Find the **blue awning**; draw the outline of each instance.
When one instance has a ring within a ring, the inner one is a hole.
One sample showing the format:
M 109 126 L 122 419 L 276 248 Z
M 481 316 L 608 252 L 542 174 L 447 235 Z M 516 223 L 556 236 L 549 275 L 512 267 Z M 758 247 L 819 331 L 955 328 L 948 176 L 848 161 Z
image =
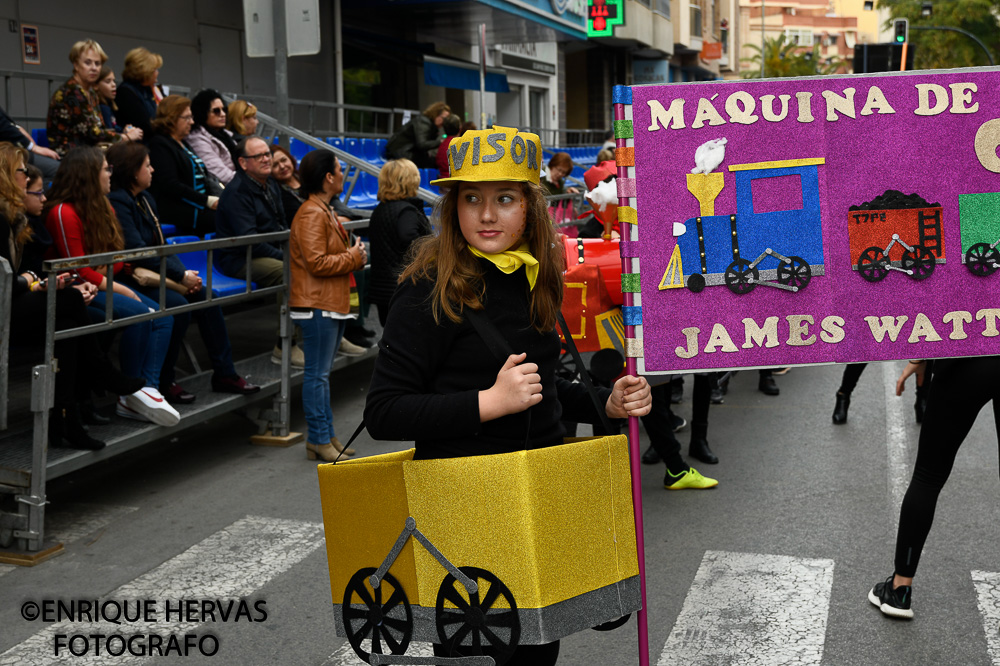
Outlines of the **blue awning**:
M 474 90 L 480 90 L 480 82 L 479 65 L 475 63 L 468 63 L 457 60 L 449 60 L 432 56 L 424 56 L 424 73 L 425 83 L 429 85 L 455 89 Z M 488 66 L 485 78 L 485 88 L 486 92 L 505 93 L 510 92 L 505 70 Z

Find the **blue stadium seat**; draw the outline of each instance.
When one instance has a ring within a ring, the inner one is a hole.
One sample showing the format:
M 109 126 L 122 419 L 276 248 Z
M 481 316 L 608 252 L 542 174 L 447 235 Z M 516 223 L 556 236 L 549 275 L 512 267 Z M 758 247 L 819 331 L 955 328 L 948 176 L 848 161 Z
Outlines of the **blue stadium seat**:
M 36 144 L 43 147 L 49 147 L 47 136 L 47 132 L 45 128 L 37 128 L 31 130 L 32 139 L 34 142 Z
M 289 139 L 289 151 L 296 160 L 297 161 L 301 161 L 301 159 L 313 149 L 310 145 L 293 137 Z
M 217 297 L 239 294 L 245 292 L 245 281 L 223 275 L 216 270 L 213 260 L 212 281 L 213 295 Z M 202 278 L 203 282 L 207 284 L 207 251 L 195 251 L 193 252 L 181 253 L 177 255 L 188 269 L 197 271 Z M 196 236 L 178 236 L 167 239 L 168 244 L 173 245 L 199 241 L 203 239 Z M 255 284 L 251 283 L 252 288 L 256 288 Z
M 381 166 L 386 161 L 379 155 L 379 147 L 377 141 L 374 139 L 366 139 L 361 140 L 364 157 L 369 163 Z
M 345 142 L 345 150 L 350 154 L 361 159 L 365 159 L 363 147 L 360 139 L 356 138 L 347 138 Z
M 160 226 L 164 237 L 170 237 L 176 235 L 176 225 L 170 224 L 161 224 Z
M 379 159 L 383 160 L 383 162 L 387 160 L 385 153 L 387 145 L 387 139 L 380 138 L 375 140 L 376 142 L 376 148 Z
M 346 150 L 343 138 L 337 137 L 329 137 L 325 140 L 329 145 L 340 150 Z
M 352 208 L 367 209 L 374 209 L 377 205 L 378 181 L 377 177 L 362 171 L 350 199 L 347 205 Z

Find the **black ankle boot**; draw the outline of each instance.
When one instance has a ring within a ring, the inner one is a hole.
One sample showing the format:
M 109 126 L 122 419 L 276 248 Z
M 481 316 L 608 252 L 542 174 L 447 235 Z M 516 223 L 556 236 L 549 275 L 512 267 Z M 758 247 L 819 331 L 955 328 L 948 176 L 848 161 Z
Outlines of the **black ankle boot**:
M 105 447 L 105 442 L 95 439 L 88 434 L 82 423 L 78 409 L 73 406 L 62 408 L 56 406 L 50 413 L 50 444 L 84 450 L 98 450 Z M 52 433 L 57 433 L 55 438 Z
M 832 417 L 833 424 L 843 424 L 847 422 L 850 403 L 850 393 L 846 394 L 838 391 L 836 395 L 836 402 L 834 411 Z
M 651 444 L 641 457 L 642 464 L 650 465 L 659 463 L 661 460 L 660 456 Z
M 112 422 L 109 417 L 102 414 L 97 410 L 92 401 L 88 399 L 79 402 L 79 412 L 83 423 L 87 425 L 94 425 L 99 426 L 108 425 Z
M 707 464 L 717 464 L 719 461 L 718 457 L 712 452 L 705 437 L 692 437 L 689 447 L 689 456 Z

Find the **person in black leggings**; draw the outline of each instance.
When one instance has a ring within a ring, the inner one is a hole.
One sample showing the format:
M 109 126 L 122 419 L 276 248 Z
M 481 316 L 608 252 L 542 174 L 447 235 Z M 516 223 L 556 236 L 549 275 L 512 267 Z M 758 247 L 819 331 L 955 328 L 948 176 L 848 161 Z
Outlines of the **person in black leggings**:
M 1000 398 L 1000 355 L 981 358 L 948 359 L 936 361 L 918 444 L 918 451 L 912 479 L 902 501 L 895 553 L 894 574 L 881 583 L 876 584 L 869 593 L 869 600 L 888 616 L 906 619 L 914 617 L 911 607 L 912 583 L 923 547 L 932 524 L 938 497 L 951 472 L 957 452 L 974 424 L 981 409 L 992 400 L 997 432 L 1000 432 L 1000 410 L 997 403 Z M 910 361 L 897 382 L 897 395 L 901 395 L 907 378 L 912 374 L 923 375 L 925 362 Z
M 833 423 L 840 425 L 847 422 L 851 395 L 868 363 L 852 363 L 846 365 L 844 369 L 841 386 L 836 395 L 835 408 L 832 417 Z M 931 381 L 933 361 L 926 361 L 923 378 L 917 386 L 914 406 L 917 423 L 922 423 Z

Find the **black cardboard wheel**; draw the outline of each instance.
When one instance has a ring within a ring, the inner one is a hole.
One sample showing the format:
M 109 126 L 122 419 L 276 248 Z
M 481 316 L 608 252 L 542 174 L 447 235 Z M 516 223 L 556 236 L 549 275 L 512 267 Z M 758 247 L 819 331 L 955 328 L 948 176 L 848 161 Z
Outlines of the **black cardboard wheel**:
M 759 271 L 744 259 L 737 259 L 728 266 L 725 272 L 724 279 L 726 285 L 732 293 L 739 295 L 745 294 L 750 292 L 754 289 L 759 278 Z
M 805 260 L 797 256 L 789 256 L 789 262 L 780 262 L 777 269 L 777 281 L 782 284 L 795 287 L 800 291 L 806 288 L 811 279 L 811 268 Z
M 875 283 L 880 281 L 885 278 L 889 271 L 886 267 L 888 260 L 881 248 L 873 246 L 864 250 L 859 257 L 858 264 L 858 271 L 862 278 L 869 282 Z
M 911 271 L 910 277 L 915 280 L 923 280 L 929 277 L 933 274 L 935 267 L 935 258 L 933 254 L 923 246 L 918 245 L 914 247 L 913 252 L 908 251 L 904 251 L 901 263 L 901 267 L 905 270 Z
M 970 273 L 974 275 L 983 277 L 991 275 L 998 269 L 994 265 L 1000 262 L 1000 250 L 993 248 L 987 243 L 976 243 L 970 247 L 966 253 L 966 266 Z
M 688 277 L 687 283 L 686 285 L 689 290 L 694 293 L 700 293 L 706 286 L 705 276 L 699 273 L 694 273 Z
M 384 654 L 383 645 L 393 654 L 401 655 L 406 652 L 413 633 L 413 620 L 411 607 L 401 586 L 395 578 L 387 573 L 378 588 L 372 588 L 369 579 L 378 570 L 374 568 L 362 568 L 353 575 L 346 586 L 342 608 L 343 623 L 348 640 L 358 657 L 369 664 L 371 653 Z M 371 652 L 364 651 L 361 643 L 366 639 L 371 640 Z M 355 597 L 366 606 L 364 610 L 353 607 Z
M 516 602 L 510 589 L 491 572 L 475 567 L 459 567 L 461 571 L 478 584 L 478 591 L 469 595 L 450 572 L 442 582 L 437 597 L 435 619 L 438 635 L 442 645 L 453 655 L 459 649 L 464 656 L 483 654 L 483 649 L 488 647 L 498 666 L 505 664 L 518 646 L 521 630 Z M 445 607 L 446 601 L 453 607 Z

